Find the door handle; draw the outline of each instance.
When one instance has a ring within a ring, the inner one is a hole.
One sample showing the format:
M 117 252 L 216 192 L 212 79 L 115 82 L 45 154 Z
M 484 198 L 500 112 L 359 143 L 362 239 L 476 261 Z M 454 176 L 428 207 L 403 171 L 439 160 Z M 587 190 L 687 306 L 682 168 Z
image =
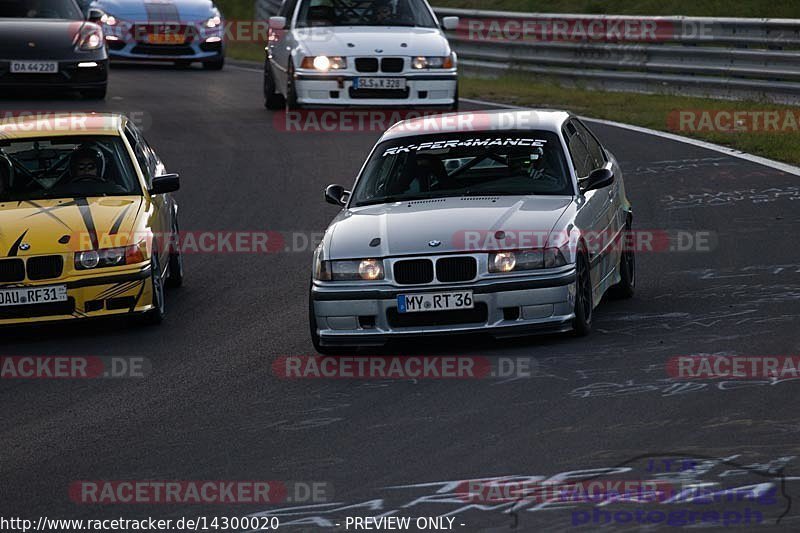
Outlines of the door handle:
M 608 191 L 608 197 L 610 198 L 614 198 L 616 195 L 616 190 L 617 189 L 613 188 L 612 189 Z

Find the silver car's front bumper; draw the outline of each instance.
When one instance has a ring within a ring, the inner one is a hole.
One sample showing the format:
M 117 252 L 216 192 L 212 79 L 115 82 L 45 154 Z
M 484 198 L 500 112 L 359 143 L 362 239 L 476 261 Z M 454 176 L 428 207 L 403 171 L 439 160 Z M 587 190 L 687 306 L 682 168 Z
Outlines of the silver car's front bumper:
M 386 285 L 361 288 L 342 288 L 330 283 L 313 283 L 311 291 L 311 304 L 316 319 L 321 345 L 332 346 L 382 345 L 392 338 L 484 332 L 497 337 L 504 337 L 538 333 L 557 333 L 571 330 L 574 316 L 575 282 L 575 269 L 571 268 L 557 273 L 502 280 L 493 279 L 461 284 L 404 287 Z M 476 310 L 402 314 L 397 313 L 397 295 L 455 291 L 472 290 Z

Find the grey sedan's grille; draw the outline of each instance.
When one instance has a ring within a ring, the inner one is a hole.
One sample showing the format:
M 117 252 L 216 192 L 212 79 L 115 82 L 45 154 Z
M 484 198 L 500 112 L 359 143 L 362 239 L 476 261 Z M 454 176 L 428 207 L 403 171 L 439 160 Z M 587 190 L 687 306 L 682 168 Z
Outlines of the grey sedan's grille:
M 461 282 L 473 280 L 477 274 L 477 261 L 472 257 L 455 257 L 439 259 L 436 264 L 436 276 L 438 281 L 447 283 L 454 282 Z
M 420 260 L 410 260 L 397 262 L 394 266 L 394 276 L 396 283 L 403 285 L 424 284 L 431 283 L 434 278 L 433 262 L 428 259 L 422 259 Z

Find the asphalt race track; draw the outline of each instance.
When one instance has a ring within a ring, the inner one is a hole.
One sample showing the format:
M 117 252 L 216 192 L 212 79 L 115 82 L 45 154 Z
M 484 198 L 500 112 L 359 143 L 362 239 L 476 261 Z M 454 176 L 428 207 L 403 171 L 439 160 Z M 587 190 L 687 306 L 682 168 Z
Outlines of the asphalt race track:
M 542 476 L 627 465 L 630 479 L 652 475 L 651 466 L 671 454 L 709 459 L 686 473 L 687 479 L 732 487 L 764 483 L 778 489 L 771 503 L 730 503 L 731 508 L 751 507 L 763 513 L 761 528 L 800 529 L 800 420 L 797 413 L 798 384 L 788 380 L 687 382 L 670 380 L 664 367 L 670 357 L 689 354 L 792 355 L 800 352 L 800 238 L 800 188 L 796 176 L 682 143 L 598 124 L 593 129 L 621 162 L 637 228 L 712 233 L 714 250 L 639 254 L 637 295 L 631 300 L 602 302 L 590 337 L 550 336 L 499 342 L 482 338 L 387 347 L 386 354 L 534 356 L 538 371 L 530 379 L 449 381 L 281 380 L 272 375 L 271 362 L 282 355 L 313 355 L 306 316 L 312 249 L 269 254 L 198 254 L 186 256 L 186 286 L 168 293 L 168 318 L 161 327 L 138 327 L 121 320 L 2 330 L 3 355 L 146 356 L 153 367 L 146 379 L 1 380 L 0 472 L 3 516 L 70 518 L 240 516 L 269 510 L 262 506 L 80 505 L 69 500 L 68 487 L 75 480 L 302 480 L 328 483 L 330 501 L 280 516 L 315 531 L 342 529 L 346 516 L 374 516 L 395 511 L 397 516 L 452 516 L 456 531 L 572 530 L 593 508 L 527 504 L 508 512 L 513 502 L 473 505 L 448 496 L 448 481 L 507 476 Z M 332 182 L 350 185 L 378 133 L 305 133 L 277 131 L 262 104 L 259 70 L 230 66 L 220 73 L 150 67 L 116 68 L 111 73 L 108 99 L 99 105 L 77 100 L 0 100 L 2 110 L 97 109 L 138 113 L 147 137 L 172 171 L 181 173 L 181 230 L 276 231 L 303 234 L 322 232 L 337 210 L 323 201 L 322 188 Z M 639 530 L 641 524 L 607 524 L 614 530 Z M 660 503 L 646 509 L 698 508 Z

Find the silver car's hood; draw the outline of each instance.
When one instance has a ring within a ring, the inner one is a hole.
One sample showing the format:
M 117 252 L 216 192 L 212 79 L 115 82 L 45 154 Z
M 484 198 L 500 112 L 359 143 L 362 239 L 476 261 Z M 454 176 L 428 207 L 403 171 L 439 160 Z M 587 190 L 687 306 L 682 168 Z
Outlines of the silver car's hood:
M 489 198 L 450 198 L 378 205 L 358 208 L 342 211 L 332 223 L 325 237 L 325 255 L 327 259 L 339 259 L 373 257 L 384 257 L 414 254 L 434 254 L 465 251 L 465 232 L 528 231 L 549 232 L 572 201 L 572 197 L 555 197 L 505 196 Z M 377 238 L 381 239 L 379 246 L 369 246 Z M 440 241 L 440 245 L 432 247 L 428 244 L 432 241 Z

